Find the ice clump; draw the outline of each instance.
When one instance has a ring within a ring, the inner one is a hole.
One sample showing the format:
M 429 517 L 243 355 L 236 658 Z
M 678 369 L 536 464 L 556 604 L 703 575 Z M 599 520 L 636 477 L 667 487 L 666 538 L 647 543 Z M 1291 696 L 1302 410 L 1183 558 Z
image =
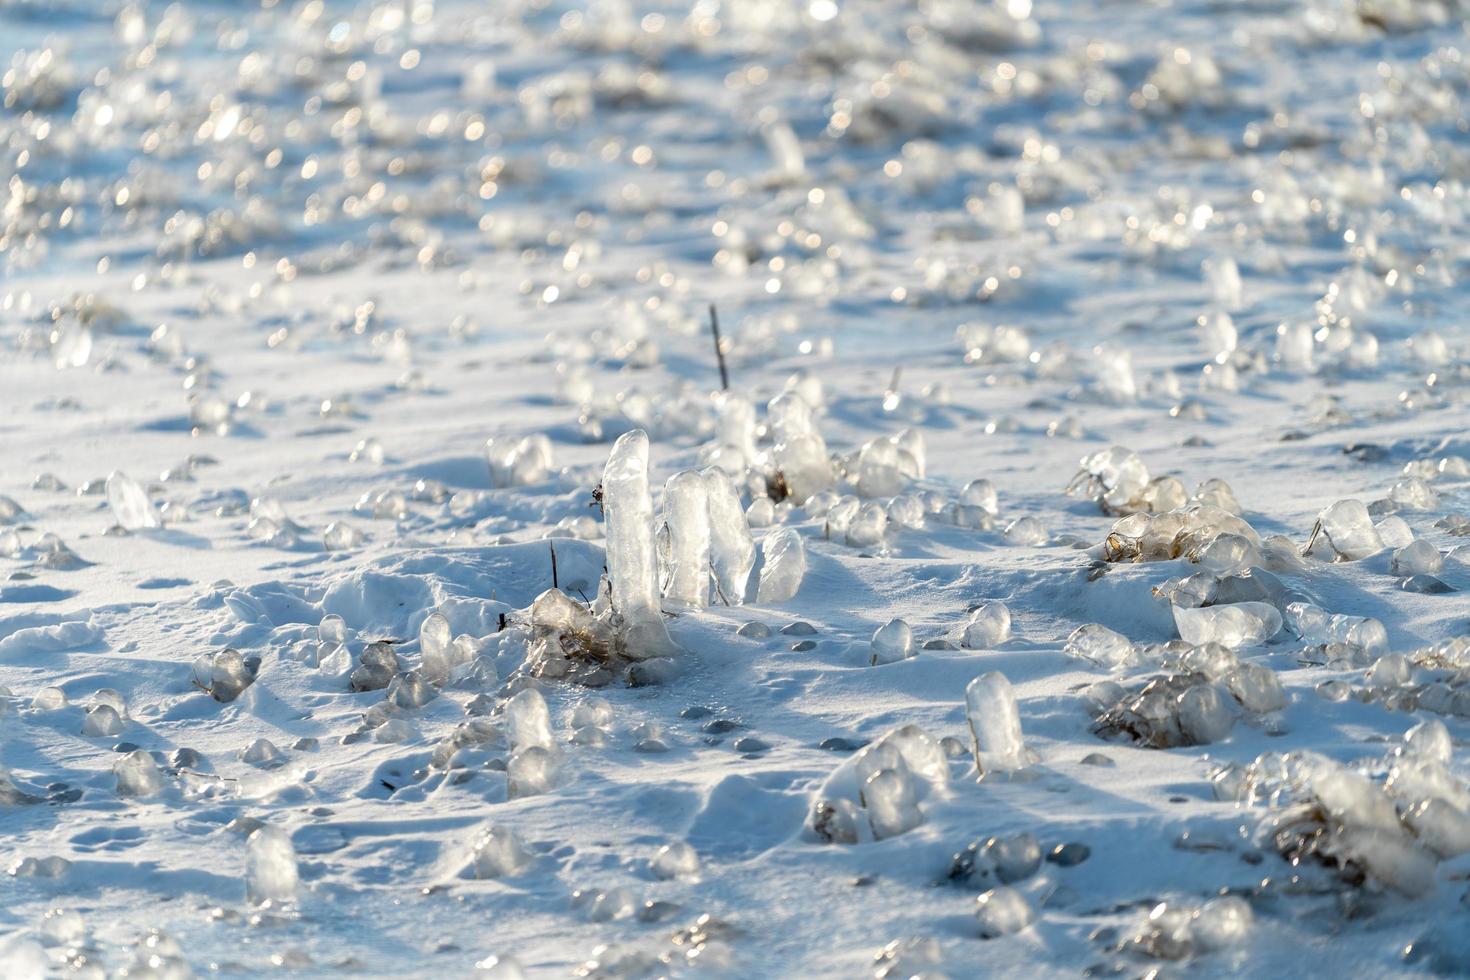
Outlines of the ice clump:
M 532 862 L 533 855 L 515 832 L 505 827 L 492 824 L 480 831 L 473 840 L 471 851 L 472 860 L 470 870 L 472 877 L 479 879 L 493 879 L 517 874 Z
M 608 575 L 611 583 L 613 608 L 621 617 L 625 633 L 625 652 L 630 658 L 640 660 L 674 655 L 679 651 L 667 633 L 659 600 L 657 552 L 654 537 L 652 504 L 648 483 L 648 435 L 642 430 L 634 430 L 622 435 L 613 446 L 603 476 L 603 506 L 606 524 Z
M 972 736 L 978 775 L 983 776 L 995 772 L 1011 772 L 1025 768 L 1030 761 L 1024 742 L 1017 703 L 1010 683 L 1003 673 L 993 671 L 974 678 L 965 689 L 967 719 Z
M 440 613 L 436 612 L 426 617 L 420 625 L 419 634 L 420 674 L 426 682 L 440 686 L 447 682 L 451 671 L 458 663 L 458 652 L 452 636 L 452 628 L 447 618 Z
M 1031 832 L 1022 832 L 1009 837 L 994 837 L 974 841 L 953 856 L 949 873 L 950 881 L 972 887 L 990 888 L 997 884 L 1014 884 L 1029 878 L 1039 870 L 1042 862 L 1041 845 Z
M 194 661 L 193 672 L 195 685 L 212 696 L 215 700 L 228 703 L 237 699 L 256 679 L 256 666 L 252 661 L 248 661 L 232 647 L 212 654 L 203 654 Z
M 872 638 L 870 664 L 874 665 L 894 663 L 912 657 L 914 653 L 914 644 L 912 628 L 903 619 L 895 619 L 875 630 Z
M 1245 768 L 1227 765 L 1211 772 L 1218 794 L 1251 805 L 1265 801 L 1269 808 L 1257 825 L 1255 839 L 1259 846 L 1277 851 L 1301 873 L 1316 865 L 1328 870 L 1343 887 L 1360 887 L 1366 880 L 1412 897 L 1424 896 L 1435 889 L 1436 866 L 1441 858 L 1470 849 L 1470 790 L 1438 760 L 1417 755 L 1387 759 L 1385 765 L 1346 766 L 1310 752 L 1265 753 Z M 1384 783 L 1374 778 L 1373 769 L 1389 771 Z
M 918 803 L 912 775 L 905 769 L 882 769 L 868 777 L 862 788 L 862 800 L 875 838 L 880 840 L 902 834 L 921 824 L 923 819 Z
M 148 752 L 141 750 L 135 750 L 126 754 L 114 764 L 113 769 L 116 780 L 116 791 L 121 796 L 144 797 L 157 796 L 162 790 L 164 785 L 163 774 Z
M 506 702 L 504 710 L 505 724 L 511 745 L 518 750 L 533 747 L 553 749 L 555 745 L 549 710 L 543 695 L 534 688 L 526 688 L 516 694 Z
M 336 551 L 349 550 L 360 547 L 366 542 L 366 536 L 361 530 L 343 521 L 335 521 L 328 524 L 323 531 L 323 547 L 329 551 Z
M 1280 631 L 1283 620 L 1280 611 L 1270 604 L 1262 602 L 1243 602 L 1225 605 L 1215 605 L 1193 608 L 1173 607 L 1173 617 L 1182 639 L 1194 647 L 1208 643 L 1218 643 L 1231 649 L 1264 643 Z
M 1079 470 L 1067 487 L 1068 494 L 1088 497 L 1095 500 L 1105 513 L 1130 512 L 1141 508 L 1143 492 L 1150 482 L 1149 471 L 1137 453 L 1120 446 L 1116 446 L 1082 457 Z
M 379 641 L 369 644 L 363 651 L 360 664 L 350 673 L 349 682 L 352 691 L 363 692 L 385 689 L 390 684 L 400 669 L 400 661 L 391 644 Z
M 512 799 L 548 792 L 555 784 L 559 767 L 557 758 L 551 749 L 538 745 L 519 748 L 510 756 L 507 764 L 508 796 Z
M 922 823 L 923 814 L 918 802 L 928 794 L 944 789 L 948 782 L 948 761 L 938 740 L 913 724 L 891 730 L 844 762 L 827 780 L 813 806 L 809 824 L 818 837 L 831 843 L 854 843 L 868 839 L 881 839 L 902 834 Z
M 1391 567 L 1394 575 L 1409 576 L 1424 574 L 1431 575 L 1439 574 L 1443 566 L 1443 556 L 1431 543 L 1422 539 L 1418 539 L 1392 552 Z
M 1032 924 L 1036 918 L 1036 913 L 1028 899 L 1020 892 L 1008 886 L 1000 886 L 984 893 L 977 900 L 976 914 L 981 938 L 992 939 L 1019 932 Z
M 1267 546 L 1252 527 L 1241 518 L 1214 504 L 1196 503 L 1150 514 L 1135 512 L 1115 522 L 1102 544 L 1088 552 L 1096 559 L 1109 562 L 1151 562 L 1186 558 L 1220 574 L 1226 574 L 1269 563 L 1266 558 Z
M 1255 716 L 1282 709 L 1287 701 L 1274 671 L 1256 664 L 1238 664 L 1224 647 L 1199 647 L 1174 659 L 1173 668 L 1187 672 L 1171 673 L 1146 681 L 1141 687 L 1132 691 L 1115 687 L 1088 693 L 1097 716 L 1092 730 L 1098 737 L 1109 739 L 1123 737 L 1153 749 L 1216 743 L 1228 736 L 1241 710 Z
M 114 471 L 106 480 L 106 492 L 108 503 L 119 526 L 127 530 L 151 529 L 161 527 L 161 521 L 146 492 L 141 485 L 121 471 Z
M 988 601 L 978 606 L 971 612 L 967 621 L 960 631 L 960 645 L 966 649 L 991 649 L 1004 643 L 1011 637 L 1011 618 L 1009 610 L 1005 603 L 1000 601 Z
M 1040 547 L 1046 545 L 1050 537 L 1047 527 L 1037 518 L 1028 516 L 1016 519 L 1005 528 L 1003 535 L 1009 545 L 1021 547 Z
M 109 737 L 119 735 L 124 727 L 122 717 L 112 705 L 100 704 L 89 707 L 83 720 L 82 735 L 89 737 Z
M 545 435 L 536 434 L 524 438 L 510 446 L 506 440 L 493 438 L 487 440 L 485 450 L 489 466 L 492 486 L 498 487 L 518 487 L 546 482 L 553 467 L 551 443 Z
M 651 869 L 656 877 L 666 880 L 693 877 L 699 873 L 700 863 L 698 855 L 694 848 L 682 841 L 660 846 L 651 863 Z
M 1064 647 L 1065 652 L 1100 666 L 1119 671 L 1132 663 L 1136 655 L 1135 645 L 1126 636 L 1099 624 L 1086 624 L 1075 629 L 1069 637 Z
M 757 588 L 757 601 L 763 603 L 774 603 L 788 601 L 796 595 L 806 572 L 807 563 L 804 545 L 798 532 L 791 528 L 780 528 L 767 536 L 762 545 L 763 561 Z
M 1299 601 L 1287 604 L 1284 621 L 1288 632 L 1309 644 L 1330 662 L 1343 662 L 1355 665 L 1365 664 L 1388 653 L 1389 644 L 1386 629 L 1380 621 L 1371 618 L 1332 614 L 1310 603 Z
M 1358 561 L 1383 549 L 1383 542 L 1365 505 L 1360 500 L 1346 499 L 1332 504 L 1320 512 L 1309 539 L 1306 551 L 1311 552 L 1320 537 L 1337 559 L 1345 561 Z
M 267 825 L 256 828 L 247 840 L 246 880 L 247 900 L 254 905 L 280 905 L 294 902 L 299 888 L 299 877 L 296 851 L 286 833 L 278 828 Z
M 1248 935 L 1254 920 L 1250 905 L 1239 896 L 1227 895 L 1212 899 L 1198 906 L 1173 902 L 1154 905 L 1135 927 L 1114 947 L 1119 951 L 1159 960 L 1179 961 L 1240 945 Z

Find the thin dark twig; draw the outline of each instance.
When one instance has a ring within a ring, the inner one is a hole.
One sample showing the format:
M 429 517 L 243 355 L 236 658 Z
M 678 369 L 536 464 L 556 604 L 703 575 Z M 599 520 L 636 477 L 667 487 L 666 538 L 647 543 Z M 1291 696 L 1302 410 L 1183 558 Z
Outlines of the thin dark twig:
M 557 563 L 557 558 L 555 550 L 554 543 L 550 543 L 550 552 L 551 570 L 554 588 L 559 588 L 559 583 Z
M 709 307 L 710 322 L 721 380 L 722 390 L 729 391 L 729 381 L 727 368 L 723 351 L 717 311 L 715 306 L 712 302 Z

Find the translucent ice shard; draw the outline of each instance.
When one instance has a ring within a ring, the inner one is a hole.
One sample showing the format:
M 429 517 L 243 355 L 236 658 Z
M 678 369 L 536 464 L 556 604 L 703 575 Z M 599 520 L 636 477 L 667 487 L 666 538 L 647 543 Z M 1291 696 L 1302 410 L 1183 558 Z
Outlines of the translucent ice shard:
M 544 793 L 554 787 L 559 766 L 557 758 L 550 749 L 537 745 L 516 750 L 510 757 L 507 764 L 508 796 L 512 799 Z
M 710 560 L 719 596 L 728 604 L 737 605 L 743 603 L 755 556 L 755 547 L 739 497 L 727 476 L 718 469 L 710 468 L 703 471 L 709 508 Z
M 423 679 L 429 683 L 441 686 L 447 681 L 451 670 L 458 660 L 454 645 L 450 623 L 442 614 L 436 612 L 425 618 L 419 629 L 419 641 L 421 662 L 420 673 Z
M 806 172 L 805 158 L 799 142 L 789 123 L 778 120 L 763 127 L 762 132 L 767 148 L 773 160 L 775 175 L 785 180 L 795 180 L 801 178 Z
M 862 447 L 858 463 L 857 490 L 862 497 L 892 497 L 903 490 L 904 478 L 900 468 L 899 451 L 897 446 L 885 437 L 869 441 Z
M 1394 551 L 1391 561 L 1392 569 L 1395 575 L 1409 576 L 1421 574 L 1438 574 L 1443 566 L 1443 557 L 1435 546 L 1422 538 Z
M 259 827 L 251 833 L 247 841 L 246 882 L 248 901 L 252 904 L 283 904 L 295 901 L 299 885 L 299 878 L 296 852 L 287 834 L 278 828 L 267 825 Z
M 1173 607 L 1174 620 L 1182 639 L 1194 646 L 1210 643 L 1217 643 L 1231 649 L 1265 642 L 1281 630 L 1282 614 L 1272 605 L 1262 602 L 1243 602 L 1194 608 Z
M 832 485 L 832 470 L 825 443 L 815 433 L 804 433 L 784 440 L 776 444 L 773 453 L 777 467 L 783 478 L 787 494 L 792 501 L 799 505 L 815 493 Z
M 161 527 L 161 522 L 146 492 L 141 485 L 121 471 L 114 471 L 106 480 L 106 494 L 109 505 L 118 524 L 128 530 L 134 530 Z
M 706 482 L 699 472 L 688 470 L 672 475 L 665 485 L 665 516 L 669 532 L 669 563 L 666 576 L 665 596 L 675 603 L 692 607 L 703 607 L 708 604 L 710 573 L 711 547 L 710 509 Z
M 763 603 L 785 602 L 795 596 L 805 575 L 807 563 L 804 546 L 798 533 L 792 528 L 781 528 L 769 534 L 762 544 L 764 562 L 759 577 L 756 600 Z
M 1014 771 L 1024 768 L 1028 763 L 1017 703 L 1010 683 L 1003 673 L 993 671 L 979 676 L 970 682 L 965 691 L 967 717 L 973 740 L 974 753 L 979 774 Z
M 628 656 L 639 659 L 673 655 L 678 652 L 664 625 L 659 599 L 657 555 L 654 537 L 653 510 L 648 481 L 648 436 L 643 430 L 634 430 L 621 436 L 613 446 L 603 477 L 603 508 L 606 522 L 607 562 L 614 609 L 620 614 L 629 631 Z
M 514 695 L 505 705 L 505 716 L 507 733 L 513 746 L 518 750 L 531 747 L 553 748 L 554 744 L 549 711 L 544 698 L 536 688 L 527 688 Z

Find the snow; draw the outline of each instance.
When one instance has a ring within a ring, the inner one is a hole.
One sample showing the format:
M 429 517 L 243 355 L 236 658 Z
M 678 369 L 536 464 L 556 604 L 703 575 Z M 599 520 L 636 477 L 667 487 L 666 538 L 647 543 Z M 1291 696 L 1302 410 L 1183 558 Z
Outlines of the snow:
M 365 2 L 230 4 L 1 1 L 0 378 L 0 815 L 7 833 L 0 975 L 761 976 L 1391 975 L 1464 969 L 1463 902 L 1470 859 L 1467 362 L 1466 7 L 1462 1 L 1107 5 L 1055 2 Z

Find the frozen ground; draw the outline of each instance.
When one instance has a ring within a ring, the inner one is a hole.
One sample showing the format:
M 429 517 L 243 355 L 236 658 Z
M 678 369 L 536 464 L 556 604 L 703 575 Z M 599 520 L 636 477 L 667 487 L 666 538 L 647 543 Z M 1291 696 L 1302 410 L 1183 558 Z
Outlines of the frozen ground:
M 1456 0 L 1009 1 L 371 2 L 160 3 L 0 0 L 4 192 L 0 190 L 0 802 L 5 977 L 209 974 L 582 976 L 1389 975 L 1470 970 L 1464 920 L 1470 845 L 1470 605 L 1466 291 L 1470 81 L 1465 4 Z M 609 555 L 595 494 L 615 438 L 647 430 L 655 507 L 671 474 L 712 463 L 734 476 L 760 552 L 744 601 L 705 587 L 698 504 L 667 531 L 665 616 L 641 619 L 597 596 L 604 568 L 634 569 L 653 539 L 635 533 Z M 554 581 L 597 611 L 598 666 L 527 609 Z M 792 598 L 756 600 L 781 528 L 799 535 L 807 565 Z M 718 306 L 732 395 L 721 399 L 708 304 Z M 1025 745 L 1013 744 L 1002 683 L 967 684 L 994 671 L 1010 679 Z M 678 653 L 635 666 L 662 618 Z M 1081 458 L 1119 451 L 1067 495 Z M 1010 613 L 970 628 L 968 611 L 989 601 Z M 979 782 L 968 720 L 983 736 Z

